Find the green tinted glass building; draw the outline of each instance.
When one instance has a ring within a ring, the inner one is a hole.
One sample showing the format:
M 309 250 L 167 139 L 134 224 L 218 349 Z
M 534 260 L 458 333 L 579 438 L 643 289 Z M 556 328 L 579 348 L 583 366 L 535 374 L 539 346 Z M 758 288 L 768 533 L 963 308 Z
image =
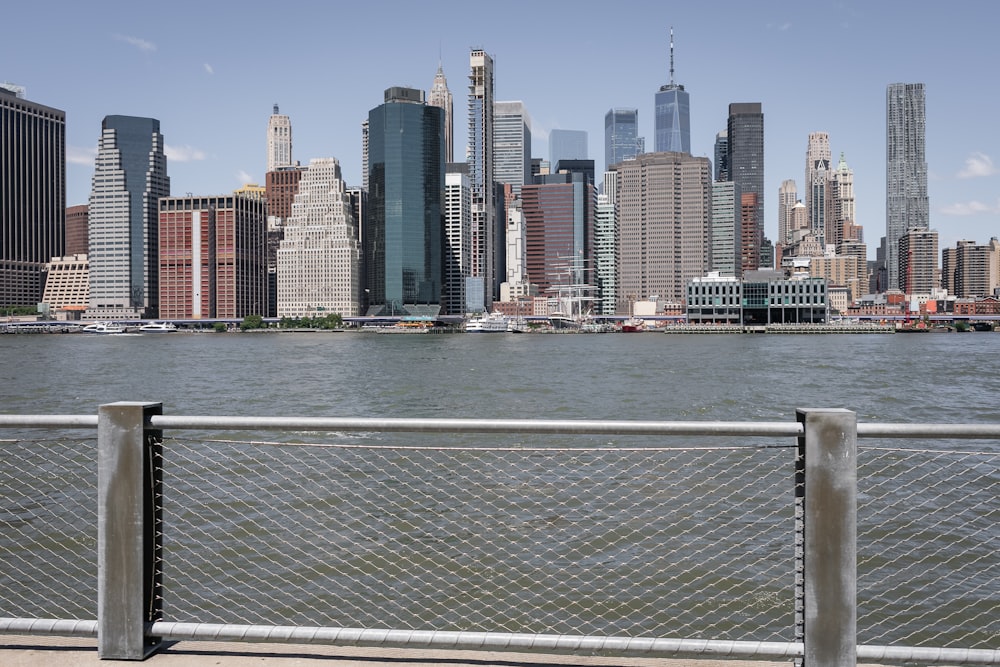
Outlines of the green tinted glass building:
M 363 236 L 367 273 L 368 300 L 377 313 L 389 315 L 414 315 L 428 312 L 427 305 L 440 307 L 443 273 L 445 155 L 443 109 L 425 104 L 424 91 L 393 86 L 385 91 L 385 103 L 369 111 L 368 160 L 369 204 L 367 221 Z

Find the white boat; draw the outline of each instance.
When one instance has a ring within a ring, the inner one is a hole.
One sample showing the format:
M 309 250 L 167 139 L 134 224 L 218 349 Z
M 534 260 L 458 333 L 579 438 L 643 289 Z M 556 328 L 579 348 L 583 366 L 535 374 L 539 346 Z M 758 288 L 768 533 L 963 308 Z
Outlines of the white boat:
M 498 312 L 493 312 L 468 320 L 465 324 L 465 331 L 469 333 L 496 333 L 507 332 L 509 320 L 506 316 Z
M 125 328 L 112 322 L 94 322 L 83 327 L 83 333 L 102 334 L 121 334 L 125 333 Z
M 169 322 L 155 321 L 144 324 L 139 327 L 139 331 L 146 333 L 163 333 L 176 332 L 178 329 L 176 325 Z
M 562 312 L 549 313 L 549 322 L 552 328 L 556 330 L 568 330 L 573 331 L 581 329 L 581 321 Z
M 511 333 L 526 333 L 530 332 L 530 327 L 526 319 L 522 317 L 509 319 L 507 331 Z

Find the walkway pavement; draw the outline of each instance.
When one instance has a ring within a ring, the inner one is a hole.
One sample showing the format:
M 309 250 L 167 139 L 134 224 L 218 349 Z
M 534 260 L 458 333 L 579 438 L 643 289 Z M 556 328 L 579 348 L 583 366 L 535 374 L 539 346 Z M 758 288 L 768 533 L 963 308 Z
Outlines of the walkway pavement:
M 788 667 L 792 662 L 745 661 L 705 659 L 667 659 L 550 655 L 480 651 L 454 651 L 315 646 L 183 641 L 172 643 L 141 663 L 128 663 L 152 667 L 466 667 L 677 667 L 684 665 L 699 667 Z M 96 640 L 71 638 L 0 635 L 0 665 L 7 667 L 97 667 L 127 663 L 116 661 L 101 661 L 98 657 Z

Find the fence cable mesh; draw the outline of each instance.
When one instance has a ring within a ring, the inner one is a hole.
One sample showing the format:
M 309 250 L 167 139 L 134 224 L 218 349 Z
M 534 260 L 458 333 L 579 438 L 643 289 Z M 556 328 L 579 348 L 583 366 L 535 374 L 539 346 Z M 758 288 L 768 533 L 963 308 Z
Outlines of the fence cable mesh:
M 941 449 L 943 443 L 935 443 L 935 450 L 864 447 L 859 449 L 858 554 L 858 644 L 900 645 L 992 649 L 1000 648 L 1000 503 L 1000 453 L 963 451 L 969 443 L 957 443 L 953 449 Z
M 501 445 L 468 447 L 350 444 L 274 446 L 243 442 L 190 443 L 168 438 L 163 449 L 164 619 L 169 621 L 414 629 L 681 637 L 791 642 L 793 633 L 793 453 L 787 448 L 506 447 Z
M 0 589 L 0 617 L 84 619 L 94 619 L 97 615 L 97 480 L 96 439 L 59 441 L 18 438 L 0 440 Z

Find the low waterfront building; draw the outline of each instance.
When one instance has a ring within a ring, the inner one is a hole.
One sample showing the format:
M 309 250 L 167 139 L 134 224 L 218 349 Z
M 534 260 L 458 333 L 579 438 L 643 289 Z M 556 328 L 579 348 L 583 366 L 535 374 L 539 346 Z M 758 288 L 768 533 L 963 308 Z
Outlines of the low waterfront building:
M 86 253 L 76 254 L 52 258 L 46 268 L 42 300 L 50 312 L 56 313 L 56 319 L 79 319 L 79 315 L 87 308 L 89 297 L 89 262 Z
M 715 273 L 689 280 L 687 287 L 687 322 L 693 324 L 724 324 L 748 326 L 791 323 L 798 324 L 824 323 L 828 321 L 829 305 L 827 280 L 821 278 L 803 277 L 787 278 L 779 271 L 748 271 L 742 279 L 721 276 Z

